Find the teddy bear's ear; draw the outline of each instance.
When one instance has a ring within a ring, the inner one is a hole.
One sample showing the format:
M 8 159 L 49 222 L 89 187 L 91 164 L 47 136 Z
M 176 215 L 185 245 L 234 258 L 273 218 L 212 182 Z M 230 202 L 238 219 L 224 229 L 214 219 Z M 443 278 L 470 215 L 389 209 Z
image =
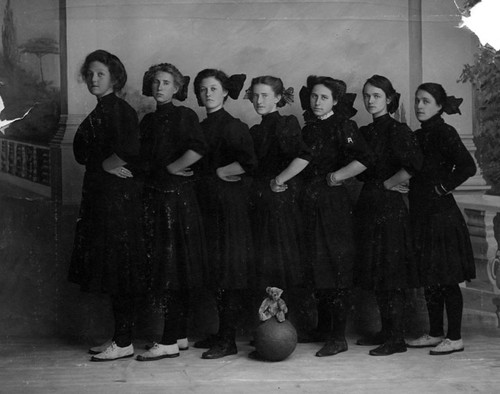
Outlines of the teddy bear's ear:
M 272 288 L 270 287 L 266 287 L 266 293 L 271 294 Z
M 279 295 L 280 297 L 283 292 L 283 290 L 278 288 L 276 288 L 276 292 L 278 293 L 278 297 Z

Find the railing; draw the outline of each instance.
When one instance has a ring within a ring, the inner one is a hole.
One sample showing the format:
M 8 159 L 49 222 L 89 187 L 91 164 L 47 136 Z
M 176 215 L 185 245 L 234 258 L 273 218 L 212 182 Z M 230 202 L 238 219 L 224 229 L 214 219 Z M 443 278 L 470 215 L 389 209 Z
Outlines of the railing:
M 497 324 L 500 329 L 500 218 L 500 196 L 478 195 L 471 195 L 467 196 L 456 196 L 457 202 L 464 212 L 471 238 L 476 264 L 476 279 L 465 287 L 480 291 L 482 295 L 481 299 L 489 299 L 496 306 Z
M 4 138 L 0 138 L 0 177 L 9 180 L 9 182 L 20 185 L 43 195 L 50 196 L 50 176 L 51 172 L 50 161 L 50 150 L 49 146 L 12 140 Z

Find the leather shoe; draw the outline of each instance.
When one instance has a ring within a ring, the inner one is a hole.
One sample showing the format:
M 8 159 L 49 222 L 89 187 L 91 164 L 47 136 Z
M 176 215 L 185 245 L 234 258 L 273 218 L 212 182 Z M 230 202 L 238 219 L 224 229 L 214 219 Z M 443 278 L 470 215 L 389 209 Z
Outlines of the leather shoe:
M 110 346 L 100 353 L 91 357 L 90 361 L 97 362 L 101 362 L 112 361 L 125 358 L 132 357 L 134 356 L 134 349 L 132 344 L 124 347 L 120 347 L 113 341 Z
M 317 357 L 321 357 L 332 356 L 342 352 L 344 352 L 348 350 L 348 346 L 346 341 L 345 340 L 339 341 L 332 340 L 328 340 L 325 344 L 316 354 Z
M 407 351 L 407 349 L 406 345 L 404 341 L 399 341 L 395 342 L 389 341 L 376 348 L 369 351 L 369 355 L 374 356 L 386 356 L 391 355 L 395 353 L 402 353 Z
M 174 358 L 179 356 L 179 348 L 177 344 L 169 345 L 165 345 L 154 343 L 152 347 L 146 352 L 141 355 L 139 355 L 135 358 L 139 361 L 152 361 L 159 360 L 165 358 Z
M 267 361 L 255 350 L 251 352 L 248 355 L 249 358 L 254 360 L 263 361 Z
M 179 348 L 180 351 L 184 351 L 189 349 L 189 345 L 188 340 L 187 338 L 183 338 L 181 339 L 177 339 L 177 344 Z M 144 348 L 148 351 L 154 347 L 155 343 L 149 343 L 144 346 Z
M 219 343 L 203 353 L 201 359 L 216 359 L 231 355 L 237 354 L 237 348 L 235 342 L 231 341 L 232 342 L 227 342 Z
M 194 342 L 193 346 L 194 348 L 209 349 L 213 347 L 219 343 L 221 341 L 217 334 L 210 334 L 209 336 L 201 340 Z
M 98 354 L 104 351 L 112 344 L 112 340 L 109 340 L 107 341 L 101 345 L 95 346 L 90 348 L 88 351 L 89 354 L 94 355 Z
M 379 332 L 372 336 L 361 338 L 356 341 L 356 345 L 363 346 L 374 346 L 383 345 L 386 341 L 387 339 L 385 334 L 381 332 Z

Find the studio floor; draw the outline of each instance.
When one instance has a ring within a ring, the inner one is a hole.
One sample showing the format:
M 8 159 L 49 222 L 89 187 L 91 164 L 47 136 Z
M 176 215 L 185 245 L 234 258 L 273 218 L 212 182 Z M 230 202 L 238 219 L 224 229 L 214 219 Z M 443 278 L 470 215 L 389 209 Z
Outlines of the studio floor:
M 368 348 L 354 345 L 355 338 L 349 338 L 349 351 L 332 357 L 318 358 L 313 355 L 321 344 L 299 344 L 293 354 L 284 361 L 271 363 L 249 359 L 248 354 L 252 349 L 244 337 L 238 342 L 239 354 L 216 360 L 204 360 L 200 358 L 202 350 L 193 348 L 182 352 L 180 357 L 152 362 L 139 362 L 134 359 L 127 359 L 103 363 L 90 362 L 84 344 L 47 340 L 34 340 L 6 338 L 1 340 L 0 371 L 0 393 L 10 394 L 21 393 L 99 393 L 232 393 L 411 393 L 500 393 L 500 344 L 499 329 L 482 330 L 475 328 L 464 333 L 465 351 L 445 356 L 430 356 L 427 349 L 410 349 L 406 352 L 385 357 L 368 356 Z M 144 342 L 136 342 L 135 346 L 136 354 L 143 352 Z

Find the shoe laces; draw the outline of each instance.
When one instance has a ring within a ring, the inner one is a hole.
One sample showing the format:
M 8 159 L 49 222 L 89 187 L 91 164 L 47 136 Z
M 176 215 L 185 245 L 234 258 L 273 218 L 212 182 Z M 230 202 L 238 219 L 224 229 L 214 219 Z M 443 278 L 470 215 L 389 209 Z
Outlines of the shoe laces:
M 104 350 L 103 354 L 106 355 L 111 353 L 118 347 L 116 343 L 114 341 Z
M 452 346 L 452 342 L 449 338 L 445 338 L 440 344 L 437 345 L 440 347 L 446 347 L 450 346 L 450 347 Z

